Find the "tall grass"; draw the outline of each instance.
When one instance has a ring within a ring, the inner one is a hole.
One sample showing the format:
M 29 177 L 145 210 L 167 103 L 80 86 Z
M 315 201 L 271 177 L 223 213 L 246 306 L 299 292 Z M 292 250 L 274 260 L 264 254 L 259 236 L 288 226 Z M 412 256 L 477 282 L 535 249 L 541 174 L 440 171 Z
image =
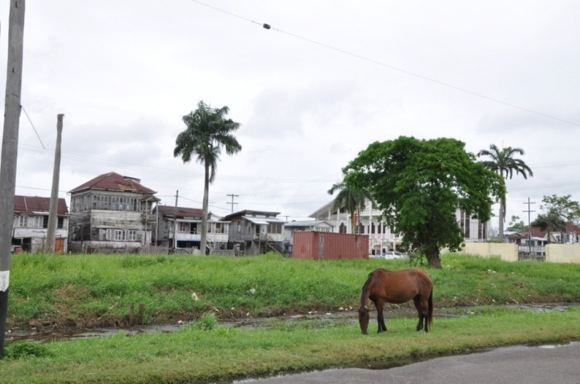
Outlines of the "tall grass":
M 318 261 L 289 259 L 273 254 L 256 257 L 155 256 L 133 255 L 22 255 L 13 258 L 9 311 L 9 326 L 39 326 L 55 324 L 76 327 L 116 325 L 130 325 L 132 313 L 130 307 L 142 304 L 145 310 L 138 319 L 140 324 L 197 318 L 203 313 L 212 312 L 221 318 L 271 315 L 312 311 L 335 311 L 341 308 L 356 307 L 362 285 L 370 271 L 381 266 L 392 269 L 400 269 L 410 266 L 404 261 L 357 260 L 347 261 Z M 476 257 L 444 255 L 442 259 L 443 269 L 428 269 L 435 283 L 435 302 L 437 306 L 501 303 L 520 303 L 558 301 L 580 302 L 580 265 L 564 265 L 533 263 L 508 263 L 495 259 L 481 259 Z

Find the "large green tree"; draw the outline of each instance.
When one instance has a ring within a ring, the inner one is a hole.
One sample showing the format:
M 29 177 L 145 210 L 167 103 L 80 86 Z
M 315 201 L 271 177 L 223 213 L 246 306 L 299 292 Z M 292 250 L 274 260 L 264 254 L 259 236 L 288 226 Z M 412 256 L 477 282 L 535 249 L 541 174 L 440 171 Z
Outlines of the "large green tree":
M 343 169 L 346 183 L 351 186 L 366 191 L 382 211 L 388 224 L 397 232 L 402 233 L 405 245 L 414 247 L 426 255 L 429 265 L 440 268 L 440 249 L 445 246 L 452 250 L 458 250 L 463 242 L 463 235 L 455 217 L 458 208 L 483 221 L 489 220 L 493 198 L 499 198 L 505 193 L 501 178 L 482 164 L 475 161 L 475 156 L 465 151 L 464 143 L 455 139 L 443 138 L 428 140 L 421 140 L 411 137 L 400 137 L 395 140 L 372 143 Z
M 549 242 L 551 240 L 553 232 L 565 233 L 567 228 L 567 223 L 572 223 L 580 217 L 580 203 L 571 199 L 571 195 L 559 196 L 554 194 L 550 196 L 544 196 L 542 200 L 542 208 L 546 211 L 537 216 L 536 220 L 531 225 L 536 226 L 547 232 Z M 564 242 L 564 236 L 563 235 L 559 237 L 560 242 Z
M 182 117 L 186 129 L 177 136 L 174 157 L 181 156 L 184 163 L 189 162 L 193 157 L 204 166 L 203 214 L 202 221 L 200 251 L 205 252 L 207 244 L 207 228 L 209 184 L 215 180 L 217 163 L 223 148 L 228 155 L 238 153 L 242 148 L 232 133 L 239 128 L 240 124 L 226 117 L 229 111 L 229 107 L 212 108 L 201 100 L 196 110 Z
M 532 224 L 533 227 L 538 227 L 547 232 L 547 238 L 548 242 L 551 242 L 553 232 L 565 232 L 566 228 L 566 223 L 561 217 L 556 210 L 552 208 L 546 212 L 538 215 Z
M 571 195 L 558 196 L 554 194 L 549 196 L 544 196 L 542 200 L 542 208 L 548 209 L 548 211 L 552 210 L 556 211 L 561 218 L 567 222 L 574 222 L 580 219 L 580 202 L 572 200 Z
M 524 155 L 524 150 L 520 148 L 516 148 L 508 147 L 499 149 L 496 145 L 492 144 L 488 150 L 482 150 L 478 153 L 477 157 L 484 157 L 488 159 L 481 161 L 485 166 L 502 176 L 503 179 L 511 179 L 514 173 L 517 175 L 519 172 L 526 180 L 528 176 L 533 176 L 533 173 L 531 169 L 523 160 L 516 158 L 516 155 Z M 504 195 L 500 200 L 499 225 L 499 235 L 502 242 L 504 238 L 504 225 L 506 214 L 506 196 Z
M 358 232 L 357 229 L 357 212 L 360 217 L 360 211 L 365 208 L 365 200 L 366 196 L 364 191 L 350 186 L 343 181 L 335 184 L 329 189 L 328 193 L 332 195 L 338 191 L 336 196 L 333 201 L 333 210 L 339 210 L 344 208 L 351 215 L 351 231 L 353 234 Z

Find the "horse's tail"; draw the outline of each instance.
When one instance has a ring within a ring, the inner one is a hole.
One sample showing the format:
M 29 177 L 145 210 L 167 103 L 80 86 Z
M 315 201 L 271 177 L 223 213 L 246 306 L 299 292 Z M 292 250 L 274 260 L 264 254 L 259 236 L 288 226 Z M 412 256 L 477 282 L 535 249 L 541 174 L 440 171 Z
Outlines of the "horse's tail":
M 426 329 L 431 328 L 433 311 L 433 288 L 432 286 L 428 301 L 428 314 L 426 320 Z

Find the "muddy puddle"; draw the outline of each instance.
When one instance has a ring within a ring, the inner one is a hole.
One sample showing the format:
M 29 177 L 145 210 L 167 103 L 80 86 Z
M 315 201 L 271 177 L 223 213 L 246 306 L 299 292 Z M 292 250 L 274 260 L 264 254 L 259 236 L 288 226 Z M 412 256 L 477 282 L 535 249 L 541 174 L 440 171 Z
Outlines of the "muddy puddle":
M 194 323 L 193 321 L 179 321 L 170 324 L 145 325 L 126 328 L 94 328 L 82 330 L 75 328 L 62 328 L 50 330 L 8 330 L 5 337 L 7 341 L 27 340 L 44 341 L 111 336 L 120 333 L 128 335 L 136 335 L 144 333 L 162 333 L 175 332 Z M 250 317 L 218 322 L 220 326 L 240 328 L 270 328 L 279 327 L 281 323 L 294 324 L 308 322 L 315 323 L 321 326 L 334 324 L 357 323 L 358 313 L 351 308 L 346 308 L 345 310 L 336 312 L 325 312 L 313 311 L 303 314 L 297 314 L 273 317 L 266 317 L 256 318 Z M 538 312 L 565 311 L 571 305 L 578 304 L 556 303 L 547 303 L 543 304 L 531 304 L 455 307 L 435 308 L 434 318 L 456 317 L 477 315 L 492 308 L 520 309 Z M 393 305 L 385 308 L 385 316 L 388 321 L 389 318 L 416 317 L 416 311 L 412 305 Z

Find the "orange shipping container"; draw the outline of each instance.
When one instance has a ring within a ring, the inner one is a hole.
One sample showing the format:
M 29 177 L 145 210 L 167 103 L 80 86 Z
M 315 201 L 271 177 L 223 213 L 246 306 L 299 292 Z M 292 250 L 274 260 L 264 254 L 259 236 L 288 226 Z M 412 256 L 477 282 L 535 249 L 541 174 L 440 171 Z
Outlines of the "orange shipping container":
M 368 259 L 368 235 L 356 235 L 326 232 L 306 231 L 294 232 L 293 237 L 293 243 L 292 256 L 296 258 L 311 259 Z

